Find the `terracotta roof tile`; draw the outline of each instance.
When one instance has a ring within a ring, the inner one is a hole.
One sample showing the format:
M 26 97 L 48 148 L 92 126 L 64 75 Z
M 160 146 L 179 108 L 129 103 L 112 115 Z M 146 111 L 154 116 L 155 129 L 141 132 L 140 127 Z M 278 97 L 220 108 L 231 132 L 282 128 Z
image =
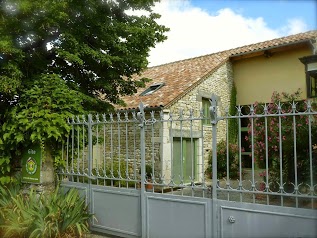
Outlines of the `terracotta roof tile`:
M 188 92 L 193 87 L 219 67 L 231 57 L 243 54 L 247 54 L 268 49 L 304 42 L 317 37 L 317 31 L 311 31 L 307 32 L 257 43 L 228 50 L 189 59 L 174 62 L 148 68 L 137 78 L 145 77 L 153 80 L 147 83 L 145 88 L 139 88 L 136 94 L 122 97 L 126 104 L 126 107 L 117 107 L 117 109 L 133 109 L 138 108 L 140 102 L 142 101 L 146 107 L 167 107 Z M 139 96 L 143 91 L 154 83 L 165 83 L 165 85 L 158 90 L 147 96 Z

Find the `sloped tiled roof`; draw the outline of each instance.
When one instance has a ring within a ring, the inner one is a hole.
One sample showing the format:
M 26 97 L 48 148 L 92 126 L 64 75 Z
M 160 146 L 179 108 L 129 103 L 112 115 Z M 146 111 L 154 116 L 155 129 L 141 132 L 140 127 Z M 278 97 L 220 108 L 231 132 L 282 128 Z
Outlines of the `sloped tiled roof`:
M 310 31 L 307 32 L 271 40 L 244 46 L 203 56 L 188 59 L 152 67 L 145 70 L 138 78 L 146 77 L 152 79 L 152 81 L 147 83 L 145 88 L 139 88 L 136 94 L 129 96 L 124 96 L 122 99 L 126 102 L 126 107 L 117 107 L 117 109 L 137 109 L 141 100 L 146 107 L 168 107 L 184 95 L 199 83 L 211 74 L 232 57 L 245 54 L 250 54 L 252 53 L 299 43 L 304 42 L 317 37 L 317 31 Z M 158 90 L 151 94 L 146 96 L 139 96 L 144 90 L 155 83 L 164 83 L 165 85 Z

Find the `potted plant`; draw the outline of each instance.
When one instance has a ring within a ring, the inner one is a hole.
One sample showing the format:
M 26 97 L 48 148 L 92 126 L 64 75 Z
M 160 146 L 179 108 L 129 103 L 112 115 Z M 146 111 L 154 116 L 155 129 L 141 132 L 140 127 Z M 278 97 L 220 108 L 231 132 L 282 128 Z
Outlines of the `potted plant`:
M 153 184 L 148 184 L 151 183 L 152 183 L 152 175 L 153 171 L 152 170 L 152 166 L 148 164 L 146 164 L 145 173 L 146 178 L 147 182 L 150 182 L 146 184 L 146 190 L 152 190 L 153 188 Z
M 152 166 L 148 164 L 146 164 L 145 169 L 145 178 L 148 183 L 145 184 L 146 190 L 152 190 L 153 188 L 153 184 L 148 184 L 151 183 L 152 183 Z M 139 169 L 139 173 L 141 176 L 141 166 Z

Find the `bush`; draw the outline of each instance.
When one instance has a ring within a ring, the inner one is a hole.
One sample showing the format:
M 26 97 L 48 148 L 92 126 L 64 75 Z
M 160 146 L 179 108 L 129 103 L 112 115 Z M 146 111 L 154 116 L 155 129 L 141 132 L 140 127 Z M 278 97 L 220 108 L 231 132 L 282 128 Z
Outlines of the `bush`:
M 227 142 L 223 140 L 217 143 L 217 172 L 218 178 L 222 178 L 227 176 Z M 237 178 L 238 174 L 238 145 L 229 143 L 229 174 L 230 178 Z M 212 179 L 212 153 L 210 153 L 208 161 L 208 165 L 207 172 L 210 176 Z
M 6 185 L 8 186 L 0 185 L 0 195 L 1 193 L 0 200 L 0 237 L 3 237 L 3 229 L 1 228 L 1 224 L 4 224 L 6 219 L 6 217 L 3 210 L 11 207 L 12 209 L 12 197 L 16 197 L 19 194 L 20 190 L 20 184 L 14 183 L 10 183 Z
M 85 233 L 89 231 L 88 226 L 88 220 L 93 216 L 88 213 L 86 204 L 84 199 L 80 198 L 77 190 L 73 189 L 69 190 L 67 193 L 63 193 L 58 188 L 53 192 L 39 195 L 33 190 L 26 194 L 18 193 L 16 194 L 12 188 L 1 187 L 1 192 L 6 195 L 0 198 L 0 215 L 1 223 L 0 227 L 3 237 L 82 237 Z
M 315 132 L 317 131 L 317 115 L 310 115 L 312 116 L 298 114 L 295 116 L 281 116 L 281 136 L 279 129 L 279 116 L 266 117 L 267 129 L 265 126 L 265 119 L 261 117 L 254 119 L 254 128 L 253 132 L 254 138 L 254 159 L 258 167 L 262 169 L 266 169 L 266 153 L 268 156 L 268 178 L 273 188 L 279 190 L 280 176 L 280 167 L 282 167 L 282 178 L 284 182 L 295 183 L 295 168 L 294 161 L 296 156 L 297 162 L 296 166 L 298 183 L 304 182 L 309 184 L 311 175 L 310 176 L 309 143 L 309 138 L 314 146 L 317 142 L 317 137 Z M 282 113 L 303 112 L 308 112 L 307 103 L 304 101 L 298 101 L 300 93 L 299 90 L 292 94 L 274 92 L 271 98 L 271 102 L 265 105 L 256 103 L 254 109 L 255 114 L 265 114 L 269 115 Z M 313 158 L 313 178 L 315 182 L 317 178 L 316 160 Z M 249 135 L 246 139 L 251 141 L 252 137 L 251 125 L 249 123 Z M 309 136 L 309 131 L 308 124 L 310 119 L 311 121 L 311 139 Z M 294 127 L 296 128 L 296 141 L 294 141 Z M 284 102 L 279 110 L 279 102 L 284 100 Z M 268 144 L 265 144 L 266 138 L 266 129 Z M 316 110 L 314 103 L 311 110 Z M 294 153 L 294 147 L 296 144 L 296 155 Z M 281 137 L 282 148 L 279 147 Z M 282 152 L 282 157 L 280 158 L 280 152 Z M 283 164 L 279 164 L 281 159 Z M 294 121 L 297 123 L 294 126 Z
M 146 164 L 145 167 L 145 176 L 146 180 L 151 180 L 152 178 L 153 169 L 152 171 L 152 165 L 148 164 Z M 141 167 L 140 165 L 138 169 L 139 171 L 139 175 L 141 175 Z

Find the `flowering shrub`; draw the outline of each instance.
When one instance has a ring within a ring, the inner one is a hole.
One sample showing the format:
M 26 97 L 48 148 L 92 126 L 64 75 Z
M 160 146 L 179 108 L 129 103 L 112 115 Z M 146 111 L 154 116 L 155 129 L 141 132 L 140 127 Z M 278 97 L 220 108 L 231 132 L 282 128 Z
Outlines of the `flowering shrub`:
M 254 113 L 258 115 L 266 115 L 279 114 L 282 116 L 257 117 L 253 119 L 254 159 L 259 168 L 268 169 L 269 175 L 269 181 L 272 187 L 279 187 L 280 179 L 280 169 L 282 166 L 282 175 L 283 183 L 288 182 L 290 183 L 295 181 L 295 157 L 296 159 L 297 175 L 298 183 L 302 182 L 306 182 L 310 180 L 309 133 L 309 119 L 311 122 L 311 136 L 312 144 L 316 144 L 317 140 L 317 130 L 316 115 L 307 116 L 302 114 L 290 115 L 284 115 L 287 113 L 298 113 L 307 111 L 307 101 L 295 101 L 299 98 L 300 92 L 299 90 L 292 94 L 284 93 L 280 94 L 276 92 L 273 93 L 270 103 L 266 104 L 254 103 Z M 313 174 L 315 180 L 317 178 L 316 157 L 313 161 Z M 246 140 L 252 140 L 251 117 L 250 119 L 248 134 Z M 268 155 L 268 161 L 266 161 L 266 155 Z M 280 100 L 284 102 L 279 104 Z M 282 164 L 279 163 L 281 158 Z
M 264 191 L 266 188 L 265 189 L 266 185 L 265 186 L 266 178 L 266 171 L 265 170 L 261 172 L 260 171 L 259 176 L 263 178 L 263 181 L 259 183 L 259 191 Z
M 223 140 L 217 143 L 217 172 L 218 178 L 222 178 L 227 176 L 227 145 L 226 141 Z M 238 175 L 238 167 L 239 169 L 238 162 L 238 154 L 239 150 L 237 145 L 229 143 L 229 174 L 230 178 L 236 178 Z M 212 177 L 212 153 L 210 153 L 208 163 L 207 173 Z

